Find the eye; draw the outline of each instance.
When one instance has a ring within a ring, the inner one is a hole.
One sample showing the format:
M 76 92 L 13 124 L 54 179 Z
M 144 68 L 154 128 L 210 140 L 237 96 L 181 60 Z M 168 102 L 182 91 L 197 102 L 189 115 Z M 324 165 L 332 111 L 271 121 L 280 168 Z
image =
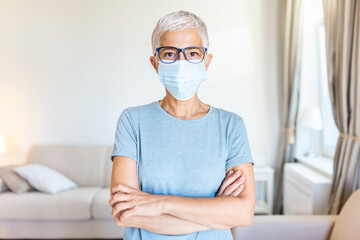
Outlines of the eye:
M 164 53 L 164 56 L 167 57 L 171 57 L 175 56 L 175 53 L 171 52 L 168 52 Z
M 177 54 L 177 50 L 172 48 L 164 48 L 160 50 L 160 58 L 165 59 L 172 59 L 176 58 Z
M 195 47 L 191 48 L 188 48 L 186 51 L 186 55 L 188 58 L 189 59 L 201 59 L 203 57 L 204 53 L 203 49 Z

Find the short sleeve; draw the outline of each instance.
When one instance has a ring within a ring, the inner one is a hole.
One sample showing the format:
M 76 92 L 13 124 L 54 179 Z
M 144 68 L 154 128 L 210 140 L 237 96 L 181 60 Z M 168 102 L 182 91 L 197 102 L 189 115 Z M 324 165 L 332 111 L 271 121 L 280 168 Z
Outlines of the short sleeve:
M 237 116 L 235 122 L 234 120 L 233 132 L 232 136 L 230 140 L 231 142 L 228 157 L 226 161 L 226 169 L 237 165 L 243 163 L 247 162 L 251 162 L 253 166 L 255 165 L 254 161 L 253 161 L 249 144 L 248 140 L 247 133 L 243 119 L 239 116 Z
M 117 125 L 114 144 L 113 151 L 111 155 L 111 161 L 113 161 L 114 156 L 125 156 L 130 158 L 136 161 L 137 163 L 137 140 L 135 132 L 133 128 L 134 123 L 131 120 L 129 113 L 127 109 L 125 109 L 121 114 L 118 120 Z

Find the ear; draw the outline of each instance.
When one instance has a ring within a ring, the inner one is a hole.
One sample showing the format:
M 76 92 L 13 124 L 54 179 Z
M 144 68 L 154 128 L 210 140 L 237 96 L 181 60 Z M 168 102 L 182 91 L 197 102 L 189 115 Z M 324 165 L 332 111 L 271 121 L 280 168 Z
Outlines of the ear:
M 212 59 L 213 55 L 212 54 L 208 54 L 206 57 L 206 61 L 205 64 L 206 70 L 207 70 L 210 63 Z
M 158 73 L 158 62 L 157 62 L 155 57 L 154 56 L 150 56 L 150 61 L 156 72 Z

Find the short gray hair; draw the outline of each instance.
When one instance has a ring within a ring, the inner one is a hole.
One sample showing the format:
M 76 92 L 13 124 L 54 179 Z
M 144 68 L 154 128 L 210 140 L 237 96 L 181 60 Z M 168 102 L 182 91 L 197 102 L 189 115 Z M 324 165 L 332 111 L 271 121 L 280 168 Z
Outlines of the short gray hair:
M 153 31 L 152 36 L 152 49 L 155 54 L 156 48 L 160 47 L 160 39 L 163 34 L 168 31 L 175 31 L 189 29 L 193 29 L 197 32 L 201 38 L 203 47 L 208 48 L 209 44 L 207 29 L 206 25 L 201 18 L 194 14 L 186 11 L 180 10 L 182 11 L 174 12 L 170 13 L 159 19 Z

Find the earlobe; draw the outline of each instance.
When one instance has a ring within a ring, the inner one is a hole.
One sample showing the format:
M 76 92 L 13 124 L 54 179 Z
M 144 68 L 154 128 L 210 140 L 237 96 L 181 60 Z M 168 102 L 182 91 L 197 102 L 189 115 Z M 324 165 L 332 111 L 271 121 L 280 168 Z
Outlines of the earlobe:
M 150 56 L 150 61 L 153 67 L 158 74 L 158 67 L 157 62 L 154 56 Z
M 213 55 L 212 54 L 208 54 L 206 57 L 206 61 L 205 64 L 206 70 L 207 70 L 210 63 L 212 59 Z

